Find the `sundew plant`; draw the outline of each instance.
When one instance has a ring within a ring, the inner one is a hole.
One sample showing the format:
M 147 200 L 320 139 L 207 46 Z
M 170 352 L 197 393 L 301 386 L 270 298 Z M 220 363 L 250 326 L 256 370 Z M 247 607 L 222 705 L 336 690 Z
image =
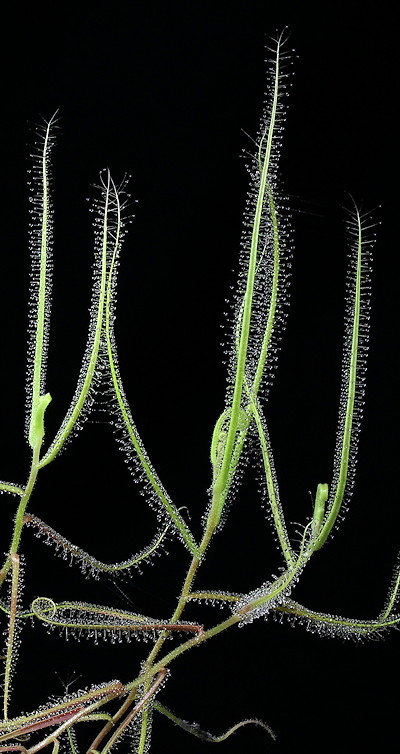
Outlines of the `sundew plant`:
M 122 384 L 114 329 L 119 258 L 129 215 L 129 201 L 125 182 L 117 186 L 108 170 L 101 173 L 93 210 L 95 215 L 95 257 L 89 331 L 76 388 L 65 417 L 53 438 L 46 435 L 46 414 L 53 399 L 46 387 L 46 368 L 49 344 L 53 257 L 52 230 L 53 217 L 50 162 L 57 118 L 53 116 L 38 133 L 33 169 L 30 247 L 32 261 L 25 436 L 31 452 L 31 464 L 23 484 L 1 481 L 0 490 L 15 501 L 11 541 L 0 572 L 1 618 L 6 639 L 3 654 L 3 720 L 0 725 L 0 752 L 17 751 L 32 754 L 48 746 L 75 754 L 90 729 L 89 752 L 104 754 L 116 749 L 142 754 L 151 750 L 151 732 L 160 714 L 204 742 L 221 742 L 247 723 L 262 726 L 266 736 L 276 736 L 267 723 L 252 718 L 236 722 L 222 734 L 209 732 L 180 718 L 180 711 L 168 706 L 168 679 L 177 658 L 226 630 L 271 617 L 287 618 L 319 633 L 348 638 L 374 636 L 400 623 L 400 615 L 395 612 L 400 576 L 396 568 L 383 611 L 375 620 L 360 620 L 318 612 L 296 601 L 296 586 L 309 562 L 327 542 L 349 504 L 353 486 L 364 391 L 368 337 L 372 221 L 352 202 L 348 218 L 349 255 L 339 416 L 331 481 L 322 480 L 314 491 L 313 514 L 291 533 L 280 497 L 268 425 L 268 411 L 279 343 L 286 316 L 291 248 L 291 234 L 278 184 L 278 159 L 283 130 L 291 57 L 282 34 L 274 41 L 269 62 L 269 89 L 253 155 L 249 159 L 250 188 L 246 205 L 238 281 L 232 305 L 226 394 L 210 440 L 210 488 L 205 490 L 201 538 L 197 541 L 179 503 L 172 500 L 145 449 L 129 403 L 136 400 Z M 102 563 L 35 515 L 35 501 L 40 494 L 40 478 L 82 428 L 91 411 L 105 396 L 115 437 L 146 503 L 155 511 L 159 525 L 151 542 L 143 541 L 143 549 L 122 562 Z M 29 604 L 24 604 L 22 587 L 24 538 L 30 536 L 31 529 L 89 579 L 105 574 L 116 578 L 150 562 L 154 553 L 166 554 L 171 536 L 178 538 L 187 570 L 173 614 L 158 617 L 78 600 L 57 601 L 50 594 L 37 597 Z M 60 633 L 60 642 L 69 637 L 128 642 L 146 638 L 148 648 L 138 669 L 128 677 L 108 678 L 57 699 L 39 699 L 36 711 L 10 714 L 21 627 L 30 622 Z M 280 557 L 278 574 L 260 573 L 259 581 L 249 593 L 225 592 L 202 583 L 201 568 L 210 548 L 218 548 L 219 534 L 233 505 L 240 504 L 240 481 L 246 464 L 254 465 Z M 187 603 L 208 603 L 219 608 L 211 625 L 186 619 Z

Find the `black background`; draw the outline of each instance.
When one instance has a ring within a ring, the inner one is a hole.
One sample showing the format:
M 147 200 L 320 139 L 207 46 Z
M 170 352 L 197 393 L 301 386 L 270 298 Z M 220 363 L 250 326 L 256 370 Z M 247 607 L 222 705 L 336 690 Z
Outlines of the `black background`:
M 294 231 L 292 303 L 267 414 L 287 521 L 304 523 L 312 511 L 309 491 L 331 476 L 339 392 L 346 253 L 343 221 L 349 193 L 380 222 L 374 254 L 369 377 L 355 491 L 350 511 L 335 536 L 312 561 L 293 597 L 318 610 L 369 619 L 381 611 L 398 550 L 397 404 L 397 122 L 395 114 L 398 71 L 397 37 L 389 14 L 361 4 L 293 10 L 291 3 L 238 3 L 85 3 L 78 9 L 65 4 L 21 10 L 3 28 L 1 151 L 2 175 L 2 399 L 1 479 L 22 484 L 29 468 L 29 451 L 23 439 L 26 324 L 29 271 L 27 170 L 35 126 L 59 108 L 60 124 L 54 155 L 54 295 L 47 385 L 54 399 L 48 411 L 48 438 L 56 431 L 73 393 L 85 343 L 91 282 L 92 230 L 86 197 L 93 197 L 99 169 L 109 166 L 116 181 L 129 172 L 134 218 L 122 255 L 116 329 L 122 376 L 137 426 L 156 469 L 177 505 L 188 507 L 197 538 L 210 480 L 209 446 L 213 425 L 223 406 L 225 382 L 221 328 L 237 264 L 247 178 L 242 152 L 253 148 L 248 135 L 256 135 L 265 87 L 265 46 L 287 24 L 296 56 L 281 163 L 281 180 L 289 197 Z M 384 641 L 355 643 L 322 638 L 271 620 L 227 633 L 176 662 L 160 699 L 182 717 L 218 733 L 245 716 L 266 720 L 279 735 L 273 744 L 262 730 L 248 727 L 220 745 L 220 752 L 318 750 L 330 744 L 342 751 L 361 751 L 366 741 L 381 751 L 397 742 L 397 691 L 391 680 L 397 676 L 398 634 L 387 634 Z M 70 539 L 105 561 L 124 559 L 151 539 L 156 519 L 132 484 L 107 423 L 88 423 L 65 453 L 42 472 L 29 509 Z M 21 545 L 26 561 L 25 605 L 36 595 L 87 600 L 166 618 L 171 614 L 189 560 L 178 543 L 170 543 L 170 555 L 118 585 L 86 580 L 26 531 Z M 14 686 L 13 716 L 63 692 L 62 681 L 81 676 L 70 690 L 119 677 L 124 683 L 135 677 L 146 648 L 142 643 L 116 646 L 68 642 L 37 627 L 24 631 Z M 214 542 L 196 586 L 244 592 L 257 586 L 281 565 L 249 473 L 226 525 Z M 208 747 L 156 716 L 152 752 L 205 752 Z M 2 543 L 7 548 L 15 500 L 3 494 Z M 187 614 L 211 626 L 211 609 Z

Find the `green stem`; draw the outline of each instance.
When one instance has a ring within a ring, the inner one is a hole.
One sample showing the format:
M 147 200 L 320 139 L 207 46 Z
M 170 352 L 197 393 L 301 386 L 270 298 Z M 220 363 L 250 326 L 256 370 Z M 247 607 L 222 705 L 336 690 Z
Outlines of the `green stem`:
M 14 656 L 14 644 L 16 624 L 18 596 L 19 574 L 19 556 L 15 554 L 11 555 L 12 569 L 12 580 L 10 606 L 9 623 L 7 639 L 7 644 L 5 668 L 4 679 L 3 704 L 4 720 L 8 720 L 8 712 L 10 692 L 12 668 Z
M 18 551 L 22 530 L 24 523 L 24 514 L 35 484 L 39 469 L 38 464 L 41 444 L 38 444 L 33 450 L 31 467 L 28 481 L 20 501 L 15 518 L 13 534 L 9 551 L 3 567 L 0 572 L 0 586 L 2 585 L 12 564 L 11 556 L 17 553 Z
M 164 656 L 156 663 L 149 668 L 145 670 L 143 674 L 130 683 L 126 684 L 125 689 L 132 691 L 145 681 L 151 680 L 161 669 L 166 667 L 178 657 L 185 652 L 215 636 L 234 625 L 238 623 L 243 619 L 243 615 L 233 614 L 229 618 L 198 635 L 194 638 L 186 641 Z

